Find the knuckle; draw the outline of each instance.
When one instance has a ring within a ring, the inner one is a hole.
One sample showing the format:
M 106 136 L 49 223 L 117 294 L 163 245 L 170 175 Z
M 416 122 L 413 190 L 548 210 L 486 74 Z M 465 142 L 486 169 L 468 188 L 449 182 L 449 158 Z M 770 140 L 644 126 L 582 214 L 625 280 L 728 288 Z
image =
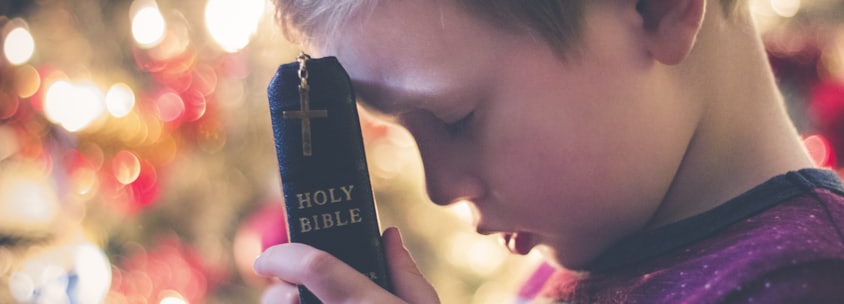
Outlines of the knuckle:
M 330 273 L 330 269 L 334 266 L 335 258 L 328 253 L 323 251 L 315 251 L 303 257 L 302 264 L 303 270 L 309 273 Z

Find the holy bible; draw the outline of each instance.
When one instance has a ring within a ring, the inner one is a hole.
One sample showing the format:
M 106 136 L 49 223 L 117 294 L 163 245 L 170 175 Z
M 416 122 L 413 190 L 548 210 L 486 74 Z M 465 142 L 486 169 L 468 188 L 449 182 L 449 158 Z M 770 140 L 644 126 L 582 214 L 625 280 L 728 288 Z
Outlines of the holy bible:
M 381 286 L 389 290 L 389 281 L 381 243 L 380 230 L 367 165 L 353 89 L 348 75 L 335 57 L 313 59 L 303 54 L 297 61 L 280 66 L 268 87 L 269 105 L 285 204 L 288 231 L 291 242 L 305 243 L 330 253 L 351 266 Z M 310 291 L 300 285 L 301 303 L 321 303 Z

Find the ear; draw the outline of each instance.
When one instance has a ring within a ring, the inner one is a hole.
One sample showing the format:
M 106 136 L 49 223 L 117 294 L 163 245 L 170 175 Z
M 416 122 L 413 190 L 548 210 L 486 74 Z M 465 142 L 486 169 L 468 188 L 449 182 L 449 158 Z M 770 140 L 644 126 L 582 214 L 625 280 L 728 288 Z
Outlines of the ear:
M 636 8 L 643 19 L 643 24 L 646 36 L 647 49 L 656 61 L 669 65 L 674 65 L 683 61 L 688 55 L 694 45 L 696 37 L 701 27 L 705 11 L 705 0 L 638 0 Z

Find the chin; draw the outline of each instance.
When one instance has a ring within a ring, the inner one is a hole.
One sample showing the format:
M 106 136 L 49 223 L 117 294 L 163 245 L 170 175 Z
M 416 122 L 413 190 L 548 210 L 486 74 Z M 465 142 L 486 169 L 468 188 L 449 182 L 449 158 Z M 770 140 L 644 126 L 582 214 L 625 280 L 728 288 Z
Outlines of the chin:
M 546 263 L 556 268 L 561 268 L 574 271 L 578 271 L 586 268 L 590 263 L 594 257 L 588 256 L 578 256 L 576 252 L 568 251 L 561 251 L 546 245 L 539 245 L 534 249 L 539 251 L 543 257 Z

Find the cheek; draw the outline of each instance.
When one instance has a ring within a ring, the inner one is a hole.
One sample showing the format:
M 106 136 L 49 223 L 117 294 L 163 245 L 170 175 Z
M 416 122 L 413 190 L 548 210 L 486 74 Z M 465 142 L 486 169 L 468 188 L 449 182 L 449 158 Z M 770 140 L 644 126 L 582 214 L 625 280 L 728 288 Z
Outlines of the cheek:
M 490 187 L 509 210 L 505 211 L 516 220 L 538 224 L 543 224 L 536 220 L 540 217 L 559 218 L 569 212 L 570 198 L 575 195 L 571 187 L 577 180 L 571 177 L 571 173 L 581 171 L 571 159 L 576 156 L 567 134 L 557 126 L 542 122 L 555 121 L 540 117 L 534 117 L 530 119 L 510 119 L 506 127 L 495 129 L 490 132 L 489 138 L 485 140 L 481 152 L 485 178 Z M 579 189 L 584 192 L 590 189 Z

